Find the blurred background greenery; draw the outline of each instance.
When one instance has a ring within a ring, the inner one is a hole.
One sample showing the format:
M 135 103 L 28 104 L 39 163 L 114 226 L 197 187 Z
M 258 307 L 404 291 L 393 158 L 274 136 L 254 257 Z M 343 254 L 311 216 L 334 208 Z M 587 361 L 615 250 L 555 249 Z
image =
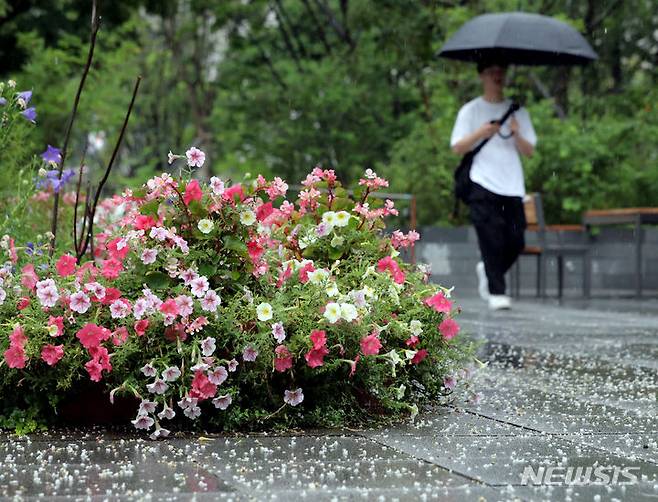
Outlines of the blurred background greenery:
M 139 183 L 167 168 L 167 151 L 182 152 L 192 144 L 206 151 L 208 161 L 198 176 L 218 175 L 237 179 L 250 172 L 281 176 L 295 184 L 316 164 L 335 169 L 342 181 L 350 184 L 368 167 L 391 180 L 391 190 L 417 195 L 419 224 L 448 224 L 452 205 L 452 173 L 459 159 L 449 151 L 449 136 L 459 106 L 479 94 L 479 82 L 473 65 L 436 59 L 435 54 L 447 37 L 474 15 L 520 9 L 555 16 L 574 25 L 585 35 L 601 58 L 586 68 L 512 68 L 509 93 L 528 107 L 540 139 L 536 155 L 525 163 L 528 190 L 543 192 L 548 222 L 578 222 L 583 209 L 598 207 L 656 205 L 658 198 L 658 116 L 657 112 L 658 18 L 652 0 L 472 0 L 100 0 L 102 22 L 94 63 L 81 102 L 67 167 L 77 167 L 85 142 L 89 141 L 87 164 L 99 176 L 110 155 L 137 75 L 144 78 L 118 162 L 107 189 L 108 194 Z M 59 147 L 87 52 L 91 0 L 0 0 L 0 79 L 15 78 L 20 90 L 33 89 L 38 125 L 18 132 L 12 148 L 0 153 L 0 185 L 6 191 L 16 183 L 18 170 L 30 163 L 30 153 L 44 151 L 47 143 Z

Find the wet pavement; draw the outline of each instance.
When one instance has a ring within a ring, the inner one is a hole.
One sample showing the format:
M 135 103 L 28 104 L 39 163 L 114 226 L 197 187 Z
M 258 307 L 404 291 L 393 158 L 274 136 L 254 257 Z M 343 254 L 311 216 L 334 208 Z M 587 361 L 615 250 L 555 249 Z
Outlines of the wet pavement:
M 323 431 L 291 435 L 197 436 L 154 442 L 132 434 L 119 435 L 102 431 L 56 432 L 23 438 L 0 436 L 0 499 L 30 500 L 45 497 L 49 500 L 448 500 L 460 501 L 535 500 L 658 500 L 658 308 L 649 302 L 627 300 L 564 304 L 519 301 L 511 312 L 487 312 L 478 300 L 464 300 L 461 328 L 483 342 L 479 357 L 489 365 L 478 373 L 479 402 L 424 411 L 415 421 L 375 430 Z

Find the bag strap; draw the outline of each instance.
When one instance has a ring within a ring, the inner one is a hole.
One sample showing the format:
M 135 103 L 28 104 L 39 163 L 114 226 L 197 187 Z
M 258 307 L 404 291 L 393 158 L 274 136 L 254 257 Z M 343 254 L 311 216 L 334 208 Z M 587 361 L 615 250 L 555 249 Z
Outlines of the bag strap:
M 491 122 L 497 122 L 501 125 L 516 111 L 521 107 L 517 102 L 512 102 L 507 110 L 499 120 Z M 492 138 L 490 137 L 485 139 L 478 145 L 474 149 L 469 152 L 473 158 L 487 143 Z M 454 203 L 452 215 L 453 219 L 456 219 L 459 214 L 459 200 L 455 194 L 454 199 Z

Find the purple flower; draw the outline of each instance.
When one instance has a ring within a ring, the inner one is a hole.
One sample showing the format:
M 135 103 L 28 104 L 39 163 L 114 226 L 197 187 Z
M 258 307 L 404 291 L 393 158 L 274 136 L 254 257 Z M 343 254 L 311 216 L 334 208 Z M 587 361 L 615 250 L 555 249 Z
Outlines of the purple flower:
M 446 376 L 444 379 L 443 384 L 445 388 L 449 390 L 453 390 L 456 386 L 457 383 L 455 378 L 452 376 Z
M 301 388 L 298 388 L 294 390 L 286 390 L 284 393 L 284 402 L 292 406 L 296 406 L 302 402 L 304 398 L 303 392 Z
M 57 148 L 47 144 L 47 149 L 41 155 L 42 159 L 46 162 L 57 165 L 61 162 L 62 158 L 61 154 L 61 150 Z
M 26 106 L 30 101 L 32 96 L 32 91 L 23 91 L 16 94 L 18 100 L 22 100 L 22 106 Z
M 230 394 L 225 394 L 227 395 L 222 395 L 217 397 L 212 400 L 212 404 L 217 408 L 221 410 L 224 410 L 228 408 L 228 407 L 232 402 L 232 398 Z
M 21 112 L 21 115 L 29 121 L 33 123 L 36 123 L 36 116 L 37 118 L 36 110 L 34 107 L 30 107 Z
M 244 361 L 251 362 L 255 361 L 258 355 L 258 351 L 252 346 L 247 346 L 243 351 L 243 352 L 242 356 Z
M 8 103 L 7 102 L 6 98 L 2 97 L 0 97 L 0 106 L 4 106 Z

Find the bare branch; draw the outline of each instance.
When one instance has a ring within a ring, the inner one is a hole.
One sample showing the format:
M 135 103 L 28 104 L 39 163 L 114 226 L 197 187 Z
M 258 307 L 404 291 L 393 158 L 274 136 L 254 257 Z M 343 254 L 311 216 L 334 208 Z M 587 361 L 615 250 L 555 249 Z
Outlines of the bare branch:
M 530 78 L 535 86 L 539 91 L 545 99 L 548 99 L 552 101 L 555 111 L 558 116 L 561 120 L 566 120 L 566 114 L 564 110 L 554 98 L 550 93 L 549 90 L 537 76 L 534 72 L 529 72 Z
M 89 50 L 86 62 L 78 88 L 75 97 L 73 107 L 65 133 L 63 145 L 61 152 L 61 161 L 59 165 L 58 179 L 62 179 L 63 168 L 67 153 L 71 133 L 73 125 L 77 112 L 81 94 L 88 74 L 91 68 L 98 30 L 100 29 L 100 23 L 101 19 L 97 13 L 97 4 L 96 0 L 92 0 L 91 30 Z M 49 255 L 53 256 L 56 244 L 59 198 L 59 190 L 54 196 L 54 200 L 51 223 L 51 231 L 53 235 L 50 246 Z
M 103 188 L 109 176 L 121 145 L 134 104 L 142 77 L 138 76 L 135 83 L 131 100 L 118 138 L 103 177 L 95 193 L 94 199 L 88 219 L 89 231 L 81 249 L 78 255 L 83 256 L 91 239 L 93 242 L 93 222 L 98 202 Z
M 316 4 L 325 15 L 329 21 L 332 27 L 341 40 L 348 44 L 353 51 L 356 46 L 355 42 L 351 37 L 348 30 L 346 30 L 336 17 L 333 12 L 326 3 L 322 0 L 315 0 Z

